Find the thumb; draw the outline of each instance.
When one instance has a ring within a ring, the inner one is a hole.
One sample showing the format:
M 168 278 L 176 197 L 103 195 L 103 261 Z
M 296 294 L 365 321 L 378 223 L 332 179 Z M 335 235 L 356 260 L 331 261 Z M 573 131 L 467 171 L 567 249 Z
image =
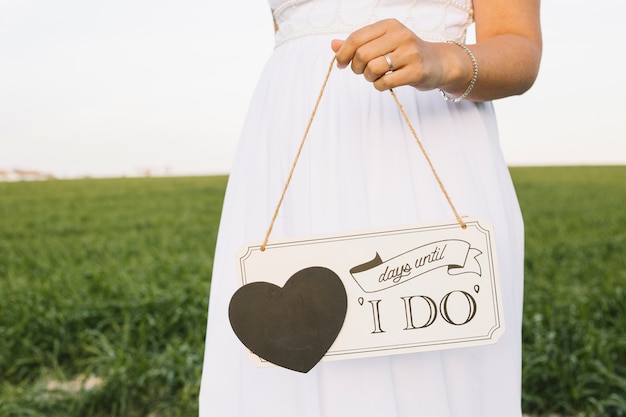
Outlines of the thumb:
M 341 47 L 344 43 L 344 41 L 343 40 L 339 40 L 335 39 L 331 41 L 331 46 L 332 50 L 336 53 Z

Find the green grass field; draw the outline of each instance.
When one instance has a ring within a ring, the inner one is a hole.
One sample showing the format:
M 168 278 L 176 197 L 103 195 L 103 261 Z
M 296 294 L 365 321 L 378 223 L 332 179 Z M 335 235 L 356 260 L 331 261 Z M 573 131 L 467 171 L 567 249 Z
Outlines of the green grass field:
M 196 416 L 212 259 L 226 177 L 195 177 L 187 178 L 94 179 L 0 184 L 0 416 L 88 417 L 93 416 Z M 555 413 L 563 415 L 626 416 L 626 167 L 511 168 L 526 221 L 526 277 L 524 337 L 524 412 L 536 415 Z

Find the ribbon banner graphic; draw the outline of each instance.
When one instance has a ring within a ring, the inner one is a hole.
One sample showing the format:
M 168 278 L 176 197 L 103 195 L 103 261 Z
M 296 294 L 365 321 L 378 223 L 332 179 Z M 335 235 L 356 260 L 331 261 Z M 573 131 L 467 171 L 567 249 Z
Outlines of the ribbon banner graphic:
M 468 242 L 456 240 L 447 240 L 449 241 L 434 242 L 414 249 L 383 262 L 378 254 L 372 261 L 355 267 L 349 271 L 363 291 L 368 293 L 380 291 L 396 285 L 400 285 L 412 279 L 436 269 L 448 266 L 448 274 L 455 275 L 472 272 L 480 275 L 480 265 L 475 258 L 482 253 L 478 250 L 470 247 Z

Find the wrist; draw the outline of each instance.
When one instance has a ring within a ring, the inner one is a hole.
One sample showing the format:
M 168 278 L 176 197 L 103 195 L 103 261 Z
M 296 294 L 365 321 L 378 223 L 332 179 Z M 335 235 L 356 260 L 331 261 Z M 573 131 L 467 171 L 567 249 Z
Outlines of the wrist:
M 478 63 L 473 53 L 468 47 L 461 43 L 454 41 L 447 41 L 451 59 L 449 59 L 450 65 L 450 79 L 451 81 L 439 87 L 442 96 L 446 101 L 457 102 L 462 100 L 470 96 L 478 77 Z

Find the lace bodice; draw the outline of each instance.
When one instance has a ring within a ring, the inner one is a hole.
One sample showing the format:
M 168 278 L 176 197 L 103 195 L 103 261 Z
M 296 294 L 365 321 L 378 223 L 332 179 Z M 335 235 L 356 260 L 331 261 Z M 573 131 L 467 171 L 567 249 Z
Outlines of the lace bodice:
M 349 33 L 363 26 L 385 18 L 395 18 L 412 29 L 419 36 L 428 41 L 464 40 L 467 29 L 473 22 L 472 0 L 269 0 L 278 29 L 276 36 L 276 45 L 304 36 L 326 34 Z

